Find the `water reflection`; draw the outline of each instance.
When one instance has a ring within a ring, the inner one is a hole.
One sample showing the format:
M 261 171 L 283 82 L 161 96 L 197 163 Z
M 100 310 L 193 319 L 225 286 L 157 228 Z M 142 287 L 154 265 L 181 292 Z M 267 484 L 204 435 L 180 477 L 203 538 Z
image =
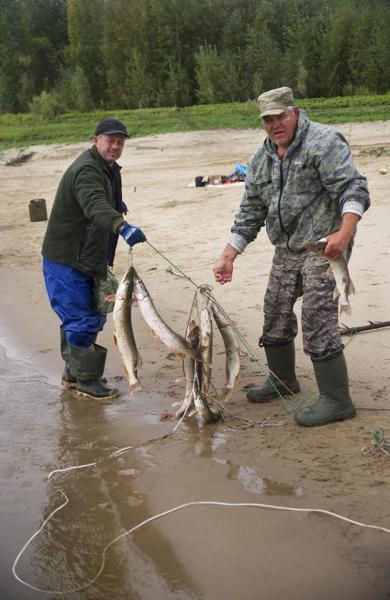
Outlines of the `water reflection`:
M 248 492 L 259 495 L 276 496 L 289 496 L 302 497 L 304 494 L 304 490 L 301 486 L 280 482 L 261 476 L 251 467 L 237 464 L 224 457 L 221 451 L 229 439 L 231 434 L 228 430 L 224 430 L 217 426 L 209 426 L 200 430 L 197 428 L 188 427 L 188 446 L 195 455 L 204 458 L 211 458 L 217 463 L 227 467 L 226 477 L 230 480 L 237 480 L 243 487 Z
M 228 460 L 224 462 L 228 467 L 227 478 L 233 480 L 238 480 L 245 490 L 255 494 L 271 496 L 273 495 L 282 496 L 293 496 L 300 497 L 304 495 L 304 491 L 302 487 L 279 482 L 258 475 L 254 468 L 247 466 L 237 465 Z
M 68 393 L 63 395 L 63 404 L 58 432 L 58 463 L 55 467 L 66 467 L 98 462 L 94 466 L 54 476 L 48 484 L 46 518 L 64 499 L 56 488 L 62 489 L 70 502 L 50 519 L 47 525 L 27 551 L 24 560 L 30 563 L 37 587 L 50 590 L 74 590 L 94 579 L 101 566 L 103 549 L 115 538 L 151 516 L 147 506 L 147 499 L 137 488 L 137 479 L 145 469 L 156 468 L 152 449 L 146 447 L 112 456 L 112 449 L 130 445 L 128 440 L 118 439 L 110 421 L 106 417 L 104 404 L 79 399 Z M 150 524 L 132 536 L 124 537 L 108 549 L 104 570 L 95 583 L 83 591 L 66 593 L 67 599 L 104 600 L 108 598 L 119 600 L 176 598 L 199 598 L 199 590 L 186 574 L 169 541 L 158 531 L 158 525 Z

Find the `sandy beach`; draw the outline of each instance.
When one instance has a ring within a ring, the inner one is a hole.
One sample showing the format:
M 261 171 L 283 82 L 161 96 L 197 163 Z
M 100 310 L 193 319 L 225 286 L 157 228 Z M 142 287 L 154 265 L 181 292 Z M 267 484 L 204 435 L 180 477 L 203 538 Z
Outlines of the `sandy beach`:
M 111 315 L 98 341 L 109 349 L 105 375 L 122 390 L 120 399 L 110 404 L 83 400 L 60 388 L 59 322 L 51 310 L 43 286 L 40 249 L 47 222 L 29 222 L 29 200 L 44 197 L 49 212 L 59 180 L 70 162 L 91 143 L 29 147 L 23 150 L 34 154 L 20 166 L 6 166 L 17 150 L 7 152 L 0 163 L 0 264 L 2 280 L 0 335 L 1 405 L 0 442 L 3 456 L 0 467 L 2 529 L 0 591 L 7 600 L 49 597 L 16 581 L 10 569 L 19 550 L 63 499 L 46 478 L 51 470 L 99 461 L 99 467 L 56 478 L 56 486 L 67 491 L 69 501 L 20 558 L 19 576 L 37 588 L 70 590 L 65 598 L 148 600 L 200 598 L 205 600 L 306 599 L 378 600 L 390 598 L 390 535 L 324 515 L 245 507 L 189 506 L 163 518 L 120 540 L 107 554 L 107 563 L 97 582 L 80 592 L 71 591 L 91 580 L 100 566 L 103 548 L 124 531 L 161 512 L 195 501 L 262 504 L 332 511 L 353 520 L 389 529 L 390 456 L 383 451 L 362 453 L 362 448 L 372 449 L 372 432 L 379 427 L 390 441 L 390 328 L 345 337 L 352 396 L 359 413 L 353 420 L 313 429 L 297 427 L 286 405 L 277 400 L 263 406 L 247 403 L 244 388 L 261 382 L 267 372 L 263 352 L 256 346 L 262 324 L 262 306 L 273 250 L 263 231 L 236 262 L 233 283 L 221 287 L 213 282 L 212 267 L 223 248 L 243 191 L 239 186 L 189 188 L 195 177 L 230 173 L 238 161 L 245 164 L 264 138 L 261 130 L 221 130 L 151 136 L 129 140 L 121 158 L 124 199 L 129 209 L 128 220 L 141 226 L 151 243 L 135 246 L 132 259 L 165 320 L 179 333 L 184 333 L 196 285 L 207 283 L 259 360 L 255 364 L 243 352 L 241 378 L 228 405 L 225 421 L 200 428 L 195 417 L 184 422 L 169 437 L 177 421 L 160 419 L 163 413 L 173 413 L 172 402 L 183 399 L 184 383 L 175 381 L 181 374 L 181 363 L 153 336 L 135 307 L 135 332 L 143 363 L 139 374 L 143 389 L 129 399 L 119 352 L 112 342 L 113 327 Z M 349 270 L 357 292 L 351 299 L 352 315 L 341 319 L 349 328 L 390 319 L 390 121 L 339 125 L 350 144 L 359 170 L 368 178 L 372 205 L 359 224 Z M 315 400 L 316 388 L 310 360 L 303 352 L 300 330 L 297 339 L 297 369 L 303 396 Z M 216 332 L 212 380 L 219 395 L 225 382 L 223 346 Z M 129 263 L 128 247 L 120 239 L 114 270 L 120 279 Z M 114 460 L 109 453 L 128 446 L 133 448 Z M 183 279 L 162 254 L 192 280 Z

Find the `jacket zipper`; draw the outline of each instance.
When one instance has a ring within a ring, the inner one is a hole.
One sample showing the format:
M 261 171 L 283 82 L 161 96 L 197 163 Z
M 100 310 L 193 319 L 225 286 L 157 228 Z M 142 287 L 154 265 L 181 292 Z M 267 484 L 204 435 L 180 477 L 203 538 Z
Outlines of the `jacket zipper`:
M 279 176 L 280 174 L 280 191 L 278 201 L 278 215 L 279 219 L 280 227 L 283 232 L 287 237 L 287 248 L 291 251 L 292 251 L 289 245 L 290 235 L 284 228 L 282 219 L 281 210 L 281 199 L 283 192 L 284 187 L 283 170 L 283 159 L 279 159 L 280 161 Z

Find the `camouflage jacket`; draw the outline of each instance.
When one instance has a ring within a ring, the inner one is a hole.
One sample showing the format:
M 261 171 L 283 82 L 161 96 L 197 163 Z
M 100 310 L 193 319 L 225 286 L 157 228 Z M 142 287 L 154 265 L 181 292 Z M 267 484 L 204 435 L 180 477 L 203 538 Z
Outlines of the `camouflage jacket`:
M 249 161 L 245 191 L 238 213 L 236 214 L 229 243 L 241 251 L 256 238 L 259 231 L 265 224 L 270 241 L 276 246 L 289 249 L 294 252 L 301 251 L 306 241 L 319 239 L 338 229 L 341 225 L 343 204 L 352 201 L 360 207 L 362 212 L 368 208 L 370 203 L 366 178 L 359 173 L 354 166 L 348 144 L 345 138 L 334 128 L 310 121 L 304 111 L 300 110 L 296 135 L 282 160 L 278 157 L 275 146 L 268 137 L 262 146 Z

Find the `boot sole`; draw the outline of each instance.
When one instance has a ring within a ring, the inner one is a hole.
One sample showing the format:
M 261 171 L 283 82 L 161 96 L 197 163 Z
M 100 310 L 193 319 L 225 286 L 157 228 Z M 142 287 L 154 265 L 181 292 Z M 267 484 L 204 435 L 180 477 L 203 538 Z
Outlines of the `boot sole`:
M 347 413 L 341 413 L 328 418 L 329 419 L 307 422 L 301 422 L 295 417 L 294 417 L 297 424 L 308 427 L 312 427 L 326 425 L 335 422 L 349 419 L 353 418 L 357 415 L 355 408 L 353 408 Z
M 63 386 L 67 389 L 77 388 L 76 387 L 76 382 L 72 382 L 62 379 L 61 382 Z
M 286 391 L 285 393 L 275 394 L 276 395 L 262 397 L 261 399 L 253 399 L 249 397 L 250 390 L 246 395 L 247 400 L 251 403 L 257 403 L 261 404 L 271 402 L 272 400 L 276 400 L 280 398 L 281 397 L 283 398 L 287 396 L 291 396 L 300 392 L 300 388 L 299 387 L 295 390 L 291 389 L 291 393 Z
M 94 396 L 85 392 L 82 392 L 76 389 L 76 394 L 80 396 L 90 398 L 96 400 L 105 400 L 118 398 L 120 395 L 120 393 L 112 394 L 104 396 Z
M 77 381 L 73 382 L 66 380 L 62 379 L 61 382 L 62 385 L 67 389 L 75 389 L 77 386 Z M 107 383 L 107 379 L 103 378 L 101 380 L 103 384 Z

